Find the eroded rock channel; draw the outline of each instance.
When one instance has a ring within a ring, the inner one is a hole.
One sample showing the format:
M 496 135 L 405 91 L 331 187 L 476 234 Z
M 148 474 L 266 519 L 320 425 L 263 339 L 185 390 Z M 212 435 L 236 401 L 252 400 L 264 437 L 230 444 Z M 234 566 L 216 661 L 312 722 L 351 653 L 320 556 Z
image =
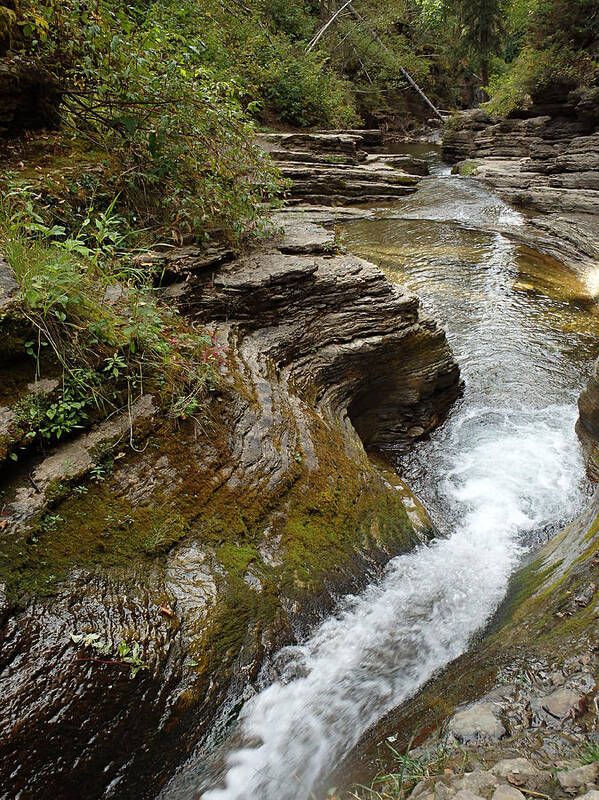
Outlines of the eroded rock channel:
M 61 797 L 98 797 L 153 797 L 189 752 L 212 738 L 236 709 L 264 663 L 280 646 L 294 642 L 332 607 L 336 597 L 360 589 L 378 576 L 390 558 L 413 547 L 431 534 L 430 525 L 399 480 L 391 481 L 368 459 L 363 445 L 419 438 L 440 423 L 461 389 L 459 371 L 441 328 L 423 311 L 416 295 L 390 282 L 379 268 L 352 254 L 339 252 L 333 235 L 321 225 L 337 218 L 325 208 L 308 215 L 289 212 L 276 221 L 282 234 L 242 259 L 185 248 L 164 259 L 165 297 L 206 330 L 226 357 L 220 389 L 212 395 L 201 419 L 174 428 L 159 415 L 150 396 L 141 397 L 128 413 L 102 420 L 41 458 L 32 452 L 14 468 L 9 455 L 24 444 L 18 404 L 34 392 L 54 392 L 57 381 L 33 384 L 27 358 L 28 329 L 8 267 L 3 263 L 3 403 L 3 472 L 0 785 L 10 796 L 33 797 L 52 792 Z M 139 670 L 132 680 L 127 664 L 91 656 L 86 641 L 126 641 L 135 651 Z
M 405 746 L 416 728 L 424 737 L 463 703 L 446 732 L 464 746 L 471 729 L 486 724 L 499 740 L 530 728 L 513 722 L 520 706 L 551 717 L 577 692 L 588 695 L 587 669 L 572 668 L 525 693 L 511 688 L 523 666 L 506 654 L 543 631 L 566 648 L 569 632 L 545 619 L 546 575 L 588 594 L 585 567 L 592 559 L 593 505 L 522 574 L 517 568 L 584 508 L 589 490 L 581 447 L 575 435 L 576 401 L 591 370 L 599 328 L 590 278 L 558 261 L 555 238 L 544 249 L 518 212 L 470 178 L 451 177 L 433 149 L 385 155 L 376 132 L 269 136 L 264 143 L 293 181 L 290 206 L 274 218 L 279 234 L 242 258 L 184 247 L 164 259 L 165 298 L 209 331 L 226 358 L 221 389 L 212 396 L 203 419 L 174 429 L 159 418 L 149 395 L 139 399 L 132 416 L 104 421 L 42 458 L 31 457 L 24 470 L 5 470 L 2 578 L 2 781 L 24 799 L 52 790 L 62 797 L 79 797 L 82 780 L 90 797 L 302 799 L 371 774 L 374 755 L 386 738 Z M 13 400 L 33 391 L 26 367 L 26 330 L 8 273 L 4 274 L 4 324 L 15 345 L 1 356 Z M 144 666 L 134 678 L 113 665 L 85 661 L 80 638 L 91 634 L 139 642 Z M 416 794 L 441 800 L 462 790 L 487 797 L 529 766 L 505 763 L 479 780 L 422 784 Z M 472 654 L 461 656 L 509 592 L 503 629 Z M 19 433 L 9 401 L 2 410 L 6 464 Z M 593 381 L 581 401 L 582 425 L 592 435 L 597 404 Z M 547 775 L 533 764 L 531 777 L 530 790 L 548 792 Z M 102 480 L 88 480 L 94 469 L 110 464 Z M 428 151 L 433 175 L 419 156 Z M 570 602 L 570 588 L 553 605 Z M 367 196 L 371 208 L 352 207 Z M 368 458 L 374 448 L 386 458 Z M 305 206 L 307 196 L 323 205 Z

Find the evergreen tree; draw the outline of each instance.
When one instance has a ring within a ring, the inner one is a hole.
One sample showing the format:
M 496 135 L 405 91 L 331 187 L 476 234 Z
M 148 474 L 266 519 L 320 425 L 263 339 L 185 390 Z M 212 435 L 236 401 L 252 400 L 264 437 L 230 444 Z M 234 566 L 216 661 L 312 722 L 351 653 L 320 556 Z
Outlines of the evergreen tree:
M 498 50 L 502 37 L 505 12 L 505 0 L 457 0 L 457 10 L 462 26 L 462 40 L 464 45 L 473 55 L 480 66 L 480 78 L 483 86 L 487 86 L 489 81 L 489 69 L 491 56 Z

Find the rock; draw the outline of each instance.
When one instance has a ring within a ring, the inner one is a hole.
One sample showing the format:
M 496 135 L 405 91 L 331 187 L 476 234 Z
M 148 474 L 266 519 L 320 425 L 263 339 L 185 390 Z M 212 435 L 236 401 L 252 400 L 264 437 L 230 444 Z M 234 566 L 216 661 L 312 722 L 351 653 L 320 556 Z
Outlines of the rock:
M 32 469 L 30 481 L 17 489 L 12 500 L 4 506 L 9 530 L 14 530 L 23 525 L 56 499 L 54 492 L 57 483 L 81 478 L 89 472 L 96 462 L 95 451 L 98 446 L 102 447 L 105 454 L 120 443 L 133 425 L 152 420 L 156 416 L 157 410 L 151 395 L 144 395 L 131 405 L 130 411 L 116 416 L 101 423 L 89 432 L 71 441 L 61 445 Z
M 427 433 L 442 418 L 460 390 L 459 375 L 441 332 L 418 308 L 416 297 L 389 283 L 378 268 L 354 256 L 325 256 L 285 255 L 278 250 L 266 250 L 224 266 L 213 280 L 199 275 L 188 281 L 182 302 L 201 319 L 236 319 L 237 328 L 255 336 L 261 351 L 299 386 L 313 386 L 320 403 L 348 416 L 363 441 L 369 445 L 409 438 L 408 431 L 416 427 Z M 310 321 L 320 306 L 317 327 Z
M 15 277 L 14 272 L 8 263 L 0 255 L 0 309 L 4 309 L 7 305 L 11 303 L 18 294 L 19 290 L 19 285 Z
M 541 697 L 533 697 L 531 700 L 531 709 L 538 719 L 544 721 L 548 724 L 553 725 L 559 724 L 567 718 L 573 718 L 582 711 L 585 704 L 585 694 L 578 690 L 564 686 L 549 695 Z
M 455 798 L 455 793 L 452 787 L 441 781 L 436 781 L 434 788 L 434 800 L 449 800 Z
M 595 362 L 591 376 L 588 381 L 587 386 L 580 396 L 578 401 L 579 415 L 577 430 L 585 448 L 589 470 L 594 477 L 599 481 L 599 360 Z
M 460 743 L 469 743 L 477 741 L 498 741 L 508 733 L 501 719 L 500 710 L 496 704 L 489 702 L 480 702 L 471 707 L 454 715 L 448 724 L 448 730 Z
M 511 785 L 530 787 L 530 781 L 539 778 L 543 773 L 534 766 L 531 762 L 524 758 L 515 758 L 511 759 L 504 759 L 495 764 L 490 771 L 500 779 L 508 780 Z
M 378 154 L 376 155 L 369 155 L 367 159 L 367 164 L 375 163 L 388 165 L 401 170 L 404 172 L 412 175 L 425 176 L 429 174 L 429 167 L 428 163 L 425 159 L 403 154 Z
M 597 587 L 595 583 L 591 583 L 588 587 L 584 588 L 574 599 L 576 604 L 584 608 L 590 605 L 597 590 Z
M 565 677 L 562 672 L 554 671 L 548 677 L 552 684 L 557 687 L 563 686 L 565 682 Z
M 359 147 L 365 142 L 360 133 L 327 133 L 278 133 L 260 134 L 258 140 L 267 152 L 273 152 L 279 149 L 301 151 L 307 151 L 311 153 L 327 154 L 333 158 L 337 156 L 348 156 L 354 159 L 359 159 Z
M 360 137 L 361 144 L 365 147 L 372 148 L 377 148 L 383 145 L 384 136 L 382 130 L 379 128 L 375 128 L 371 129 L 329 129 L 317 132 L 324 134 L 347 135 Z
M 321 619 L 333 606 L 333 598 L 358 591 L 396 555 L 411 549 L 431 534 L 412 526 L 400 495 L 371 463 L 363 443 L 404 439 L 415 425 L 430 431 L 443 417 L 460 390 L 459 372 L 442 330 L 422 312 L 418 298 L 389 282 L 377 267 L 353 256 L 334 252 L 284 253 L 286 246 L 319 250 L 333 240 L 316 227 L 336 214 L 320 209 L 313 217 L 290 213 L 283 235 L 234 261 L 207 264 L 190 246 L 168 255 L 178 282 L 177 308 L 221 347 L 229 347 L 216 391 L 207 393 L 199 420 L 181 420 L 176 427 L 152 412 L 136 418 L 131 448 L 129 414 L 115 415 L 67 441 L 30 466 L 37 491 L 24 470 L 19 471 L 6 502 L 12 525 L 0 537 L 0 575 L 10 608 L 1 624 L 0 782 L 24 796 L 79 797 L 83 775 L 87 794 L 98 798 L 114 790 L 120 796 L 155 795 L 211 729 L 247 696 L 249 685 L 274 652 Z M 69 633 L 138 640 L 150 669 L 131 679 L 128 669 L 80 661 Z M 112 456 L 113 466 L 96 480 L 84 480 L 100 455 Z M 65 497 L 74 482 L 81 491 Z
M 492 796 L 492 800 L 524 800 L 524 795 L 517 789 L 513 786 L 504 783 L 497 786 Z
M 454 800 L 482 800 L 481 797 L 466 789 L 463 789 L 458 791 L 455 795 L 453 795 Z
M 478 770 L 471 773 L 466 773 L 461 778 L 452 780 L 452 785 L 458 790 L 467 790 L 478 795 L 486 795 L 490 789 L 497 786 L 498 780 L 494 774 L 488 771 Z
M 380 143 L 380 133 L 351 131 L 330 133 L 261 134 L 259 140 L 267 153 L 280 163 L 280 172 L 292 181 L 289 193 L 289 202 L 311 201 L 330 205 L 344 205 L 382 201 L 386 202 L 414 191 L 420 177 L 429 171 L 425 161 L 408 156 L 378 155 L 368 157 L 360 148 L 364 146 L 374 146 L 375 141 Z M 301 252 L 296 249 L 288 252 Z
M 55 379 L 42 378 L 34 382 L 28 384 L 27 388 L 30 393 L 43 395 L 44 394 L 50 394 L 59 387 L 60 383 L 59 381 Z
M 575 769 L 558 771 L 557 776 L 558 781 L 562 789 L 569 794 L 575 795 L 579 793 L 581 789 L 589 790 L 595 785 L 599 776 L 599 763 L 595 762 Z
M 272 221 L 275 228 L 281 231 L 280 239 L 275 239 L 280 252 L 288 254 L 321 254 L 334 253 L 337 249 L 335 239 L 335 230 L 328 230 L 321 225 L 302 219 L 301 214 L 293 216 L 287 212 L 272 216 Z
M 566 254 L 571 261 L 584 267 L 599 257 L 599 229 L 596 219 L 599 207 L 599 137 L 597 115 L 588 113 L 596 101 L 596 90 L 584 92 L 587 99 L 574 104 L 573 97 L 563 98 L 551 107 L 532 106 L 519 117 L 500 120 L 492 119 L 482 113 L 465 112 L 450 120 L 443 135 L 443 158 L 454 163 L 469 160 L 476 165 L 476 178 L 490 185 L 505 199 L 520 206 L 542 212 L 544 216 L 528 220 L 528 227 L 550 232 L 557 257 L 563 260 Z
M 410 794 L 412 798 L 420 797 L 424 798 L 430 796 L 434 797 L 434 792 L 430 789 L 434 789 L 434 780 L 431 778 L 425 778 L 417 783 Z

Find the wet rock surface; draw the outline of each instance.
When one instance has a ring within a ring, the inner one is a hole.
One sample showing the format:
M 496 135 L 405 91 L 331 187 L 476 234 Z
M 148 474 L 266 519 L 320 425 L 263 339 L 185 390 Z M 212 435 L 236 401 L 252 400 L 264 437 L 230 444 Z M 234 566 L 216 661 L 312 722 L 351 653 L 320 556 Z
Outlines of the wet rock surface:
M 390 202 L 415 191 L 419 179 L 428 173 L 428 166 L 424 160 L 408 156 L 371 153 L 365 151 L 382 147 L 382 135 L 380 131 L 347 131 L 343 132 L 276 134 L 261 134 L 260 140 L 263 147 L 274 160 L 278 161 L 281 173 L 290 180 L 289 199 L 291 203 L 321 203 L 327 205 L 347 205 L 380 202 Z
M 163 294 L 228 350 L 221 383 L 202 411 L 202 418 L 173 426 L 156 413 L 148 396 L 138 414 L 113 417 L 5 476 L 1 536 L 0 681 L 0 787 L 24 798 L 50 792 L 66 798 L 80 797 L 83 784 L 89 797 L 151 797 L 216 724 L 225 724 L 272 651 L 295 638 L 333 607 L 337 595 L 356 590 L 377 575 L 391 557 L 412 547 L 431 531 L 426 521 L 418 525 L 404 507 L 405 489 L 398 491 L 367 458 L 363 443 L 409 436 L 415 425 L 426 431 L 437 425 L 460 390 L 458 370 L 441 330 L 420 311 L 418 298 L 390 284 L 375 266 L 337 250 L 332 234 L 321 225 L 347 212 L 316 208 L 310 213 L 284 212 L 276 221 L 281 233 L 265 246 L 234 262 L 228 253 L 200 254 L 188 247 L 169 256 L 170 282 Z
M 533 106 L 523 118 L 491 119 L 481 108 L 461 113 L 446 129 L 443 140 L 443 158 L 451 163 L 460 162 L 457 168 L 489 184 L 502 196 L 515 204 L 543 214 L 528 221 L 533 227 L 566 244 L 566 252 L 570 259 L 583 264 L 599 256 L 596 216 L 599 212 L 599 164 L 597 156 L 599 141 L 599 118 L 596 111 L 589 113 L 589 106 L 596 107 L 596 91 L 592 90 L 585 94 L 568 96 L 559 104 L 549 107 Z
M 589 472 L 595 481 L 599 481 L 599 360 L 595 365 L 586 387 L 579 399 L 579 418 L 577 429 L 586 453 Z

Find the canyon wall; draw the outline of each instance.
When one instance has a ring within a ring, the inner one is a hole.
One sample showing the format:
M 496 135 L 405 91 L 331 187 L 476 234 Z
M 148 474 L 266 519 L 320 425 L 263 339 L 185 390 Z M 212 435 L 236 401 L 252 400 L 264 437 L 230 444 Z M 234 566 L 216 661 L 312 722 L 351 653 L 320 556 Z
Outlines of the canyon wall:
M 32 382 L 33 362 L 27 355 L 28 329 L 7 264 L 3 266 L 3 333 L 12 340 L 2 357 L 3 508 L 1 536 L 0 721 L 0 787 L 25 797 L 52 791 L 64 798 L 86 796 L 151 797 L 214 726 L 225 723 L 271 653 L 324 615 L 339 594 L 362 587 L 394 556 L 429 536 L 430 523 L 417 514 L 401 481 L 375 468 L 363 446 L 421 437 L 441 421 L 460 390 L 459 373 L 442 331 L 422 313 L 417 297 L 389 283 L 378 267 L 336 249 L 334 234 L 320 223 L 334 219 L 330 212 L 298 213 L 287 211 L 275 221 L 281 232 L 276 238 L 237 261 L 228 253 L 211 259 L 193 247 L 179 249 L 165 260 L 165 298 L 212 337 L 226 355 L 219 384 L 192 419 L 175 424 L 165 419 L 151 396 L 141 396 L 129 412 L 104 419 L 42 455 L 31 450 L 16 464 L 9 459 L 12 444 L 20 440 L 14 407 L 33 392 L 52 392 L 58 382 L 49 359 L 46 383 Z M 115 660 L 91 646 L 121 642 L 131 649 Z

